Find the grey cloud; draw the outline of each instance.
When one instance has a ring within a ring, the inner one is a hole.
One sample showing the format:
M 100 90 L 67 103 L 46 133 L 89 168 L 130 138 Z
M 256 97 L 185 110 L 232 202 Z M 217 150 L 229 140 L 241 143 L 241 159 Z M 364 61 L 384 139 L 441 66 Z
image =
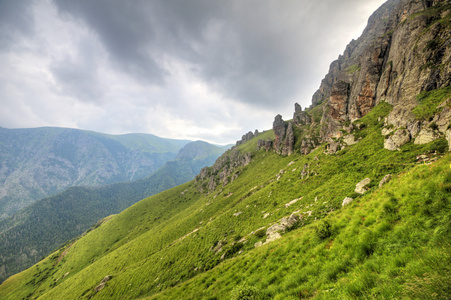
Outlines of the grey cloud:
M 0 49 L 8 49 L 13 46 L 15 41 L 22 36 L 27 36 L 33 34 L 33 29 L 34 21 L 31 8 L 30 7 L 30 2 L 13 0 L 0 0 Z
M 162 84 L 169 74 L 165 67 L 166 58 L 182 60 L 191 65 L 193 72 L 217 91 L 228 97 L 242 102 L 251 103 L 266 109 L 293 102 L 293 97 L 300 93 L 301 85 L 313 84 L 312 79 L 317 77 L 321 70 L 315 66 L 329 50 L 320 30 L 329 29 L 334 36 L 340 34 L 337 30 L 346 29 L 342 23 L 356 14 L 350 7 L 357 7 L 362 4 L 356 0 L 339 1 L 329 0 L 311 2 L 307 1 L 289 0 L 284 1 L 238 0 L 221 1 L 193 0 L 152 1 L 90 0 L 72 1 L 54 0 L 62 15 L 68 15 L 87 23 L 98 35 L 112 57 L 113 62 L 140 81 L 152 84 Z
M 148 7 L 145 1 L 110 1 L 104 0 L 92 1 L 88 0 L 74 1 L 55 1 L 58 9 L 63 17 L 72 18 L 86 22 L 91 29 L 97 34 L 112 58 L 112 62 L 125 71 L 134 75 L 136 79 L 155 84 L 161 84 L 164 79 L 165 71 L 155 59 L 155 53 L 151 53 L 155 47 L 155 40 L 153 30 L 152 20 L 146 14 Z
M 101 102 L 105 88 L 99 78 L 98 69 L 99 53 L 92 41 L 85 38 L 79 43 L 75 54 L 72 56 L 68 54 L 65 58 L 53 62 L 50 69 L 54 77 L 62 88 L 62 95 L 73 95 L 79 100 L 89 102 Z
M 310 78 L 302 69 L 311 70 L 314 62 L 305 54 L 313 45 L 303 44 L 303 40 L 317 24 L 313 24 L 312 29 L 307 27 L 312 20 L 305 15 L 311 12 L 312 6 L 303 1 L 250 1 L 184 1 L 180 0 L 166 1 L 69 1 L 55 0 L 61 14 L 80 19 L 87 23 L 97 34 L 111 55 L 114 62 L 137 79 L 151 83 L 161 84 L 168 74 L 164 65 L 164 58 L 168 57 L 183 60 L 191 64 L 194 72 L 222 94 L 240 101 L 257 104 L 263 107 L 273 107 L 291 99 L 299 89 L 299 83 Z

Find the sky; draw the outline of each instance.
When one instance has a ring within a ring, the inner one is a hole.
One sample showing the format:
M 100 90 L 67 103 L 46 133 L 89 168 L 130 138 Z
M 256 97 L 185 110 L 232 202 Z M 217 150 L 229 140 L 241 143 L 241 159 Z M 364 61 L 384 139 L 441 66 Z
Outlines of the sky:
M 350 41 L 360 36 L 370 15 L 386 1 L 381 0 L 182 0 L 0 0 L 0 128 L 26 128 L 47 126 L 76 128 L 112 134 L 148 133 L 167 138 L 201 140 L 218 144 L 233 143 L 248 131 L 271 129 L 274 117 L 280 113 L 286 121 L 292 118 L 296 101 L 303 107 L 310 106 L 313 93 L 317 90 L 332 61 L 338 58 Z

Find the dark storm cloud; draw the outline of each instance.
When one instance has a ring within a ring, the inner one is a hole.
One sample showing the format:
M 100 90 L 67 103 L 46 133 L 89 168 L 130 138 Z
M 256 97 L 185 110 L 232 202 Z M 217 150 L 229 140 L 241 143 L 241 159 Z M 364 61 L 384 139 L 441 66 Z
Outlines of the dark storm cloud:
M 357 13 L 353 11 L 346 12 L 343 7 L 357 5 L 357 0 L 339 1 L 332 0 L 322 1 L 261 1 L 257 0 L 239 1 L 176 0 L 168 1 L 148 1 L 92 0 L 72 1 L 54 0 L 62 16 L 69 16 L 86 23 L 98 36 L 111 56 L 111 61 L 140 81 L 159 85 L 163 83 L 169 72 L 165 63 L 172 59 L 181 60 L 189 64 L 192 72 L 205 81 L 218 92 L 236 100 L 265 107 L 273 107 L 284 102 L 291 103 L 299 89 L 300 83 L 310 83 L 319 55 L 327 51 L 328 41 L 321 40 L 318 30 L 326 26 L 333 26 L 334 21 L 343 23 L 347 16 Z M 337 16 L 336 11 L 345 12 Z
M 161 84 L 165 75 L 165 71 L 156 60 L 159 56 L 153 51 L 157 49 L 155 45 L 155 39 L 151 17 L 146 15 L 151 3 L 146 4 L 146 1 L 119 1 L 101 0 L 93 1 L 89 0 L 73 1 L 64 1 L 54 1 L 63 17 L 72 17 L 87 23 L 89 27 L 93 30 L 104 45 L 111 56 L 112 62 L 127 72 L 134 75 L 136 79 L 141 79 L 150 83 Z

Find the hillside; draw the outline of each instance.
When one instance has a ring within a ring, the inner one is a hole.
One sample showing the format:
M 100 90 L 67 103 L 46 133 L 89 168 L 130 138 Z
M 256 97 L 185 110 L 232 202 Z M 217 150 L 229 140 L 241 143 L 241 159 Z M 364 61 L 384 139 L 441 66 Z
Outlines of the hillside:
M 208 182 L 217 175 L 185 184 L 146 199 L 107 220 L 98 227 L 75 241 L 67 244 L 31 268 L 6 280 L 0 287 L 0 297 L 6 299 L 41 297 L 38 299 L 80 299 L 87 298 L 102 299 L 141 298 L 149 295 L 156 299 L 205 298 L 227 299 L 236 287 L 244 283 L 271 298 L 282 299 L 297 297 L 340 298 L 377 297 L 400 298 L 433 291 L 444 292 L 449 284 L 449 256 L 450 224 L 449 219 L 451 184 L 450 155 L 434 154 L 437 150 L 446 151 L 439 142 L 422 145 L 408 144 L 400 151 L 391 152 L 383 148 L 382 123 L 377 120 L 390 112 L 391 106 L 385 103 L 358 121 L 366 126 L 359 133 L 364 137 L 360 142 L 334 154 L 325 154 L 325 146 L 320 147 L 308 155 L 295 154 L 283 157 L 271 151 L 252 151 L 249 164 L 242 160 L 238 151 L 256 147 L 257 139 L 253 139 L 222 156 L 232 158 L 227 165 L 234 166 L 232 174 L 240 174 L 230 183 L 208 192 Z M 256 248 L 255 243 L 270 240 L 272 226 L 293 213 L 301 218 L 278 239 Z M 363 196 L 354 192 L 357 183 L 367 177 L 372 180 Z M 416 158 L 421 154 L 439 158 L 433 163 L 424 164 Z M 393 179 L 379 188 L 379 181 L 389 173 Z M 352 203 L 342 207 L 345 197 L 353 197 Z M 99 285 L 105 277 L 111 278 L 100 291 Z M 215 166 L 208 169 L 214 175 Z
M 32 267 L 9 278 L 0 285 L 0 299 L 360 299 L 451 299 L 451 271 L 451 93 L 450 70 L 451 4 L 447 1 L 389 0 L 370 17 L 367 28 L 359 39 L 352 42 L 331 68 L 312 100 L 312 106 L 305 110 L 296 104 L 293 120 L 285 121 L 277 114 L 272 129 L 253 137 L 246 135 L 231 149 L 218 158 L 213 166 L 201 170 L 194 180 L 140 201 L 119 214 L 106 219 L 85 235 L 67 243 Z
M 99 187 L 72 187 L 63 192 L 51 197 L 42 199 L 13 215 L 0 221 L 0 283 L 9 276 L 31 266 L 66 241 L 76 237 L 88 229 L 99 220 L 112 214 L 116 214 L 133 204 L 142 199 L 191 180 L 200 172 L 201 168 L 211 165 L 223 153 L 225 149 L 200 141 L 187 144 L 180 150 L 177 158 L 167 163 L 152 175 L 136 181 L 117 183 Z M 190 156 L 183 155 L 188 151 Z
M 184 140 L 170 140 L 147 134 L 110 135 L 73 129 L 57 128 L 9 129 L 0 128 L 0 220 L 41 198 L 53 195 L 71 186 L 98 186 L 123 181 L 137 180 L 148 176 L 163 166 L 165 162 L 174 159 L 181 148 L 189 142 Z

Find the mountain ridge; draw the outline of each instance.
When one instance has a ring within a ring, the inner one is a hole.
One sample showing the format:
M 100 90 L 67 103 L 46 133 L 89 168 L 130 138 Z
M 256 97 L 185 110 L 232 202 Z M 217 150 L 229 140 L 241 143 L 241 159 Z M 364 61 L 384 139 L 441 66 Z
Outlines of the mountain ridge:
M 160 138 L 149 134 L 108 135 L 94 132 L 68 128 L 43 127 L 26 129 L 0 129 L 0 191 L 0 219 L 30 204 L 37 199 L 43 198 L 61 191 L 67 187 L 75 185 L 84 185 L 93 186 L 142 178 L 151 174 L 169 160 L 175 158 L 179 149 L 190 141 L 184 140 L 173 140 Z

